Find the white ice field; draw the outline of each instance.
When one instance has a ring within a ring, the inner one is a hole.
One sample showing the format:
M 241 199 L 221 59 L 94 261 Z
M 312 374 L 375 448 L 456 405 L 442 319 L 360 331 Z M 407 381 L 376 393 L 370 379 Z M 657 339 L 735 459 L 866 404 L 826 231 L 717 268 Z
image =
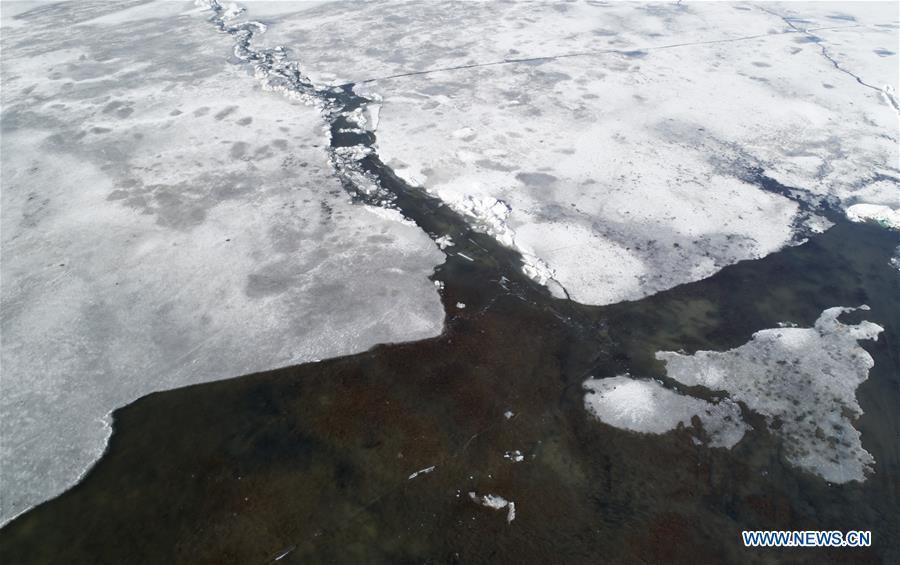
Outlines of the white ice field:
M 605 304 L 635 299 L 675 285 L 704 278 L 728 264 L 765 255 L 828 226 L 821 218 L 802 214 L 792 200 L 760 189 L 751 178 L 756 171 L 801 191 L 808 201 L 833 196 L 844 209 L 863 203 L 877 208 L 855 208 L 850 218 L 895 221 L 900 204 L 897 90 L 898 5 L 894 3 L 624 3 L 589 2 L 469 3 L 464 11 L 444 2 L 392 5 L 317 4 L 292 13 L 282 4 L 252 5 L 249 14 L 270 24 L 263 42 L 288 45 L 313 79 L 324 84 L 356 83 L 357 92 L 384 99 L 377 130 L 379 155 L 410 183 L 426 188 L 526 257 L 526 271 L 555 292 L 585 304 Z
M 107 3 L 69 2 L 56 7 L 45 4 L 2 27 L 2 379 L 0 383 L 2 495 L 0 523 L 71 486 L 102 453 L 109 434 L 109 412 L 151 392 L 362 351 L 378 343 L 415 340 L 440 334 L 444 316 L 437 289 L 427 278 L 444 257 L 425 233 L 380 211 L 353 204 L 334 177 L 324 149 L 329 143 L 317 110 L 260 90 L 251 76 L 228 60 L 233 42 L 205 21 L 206 13 L 187 3 L 161 3 L 128 11 Z

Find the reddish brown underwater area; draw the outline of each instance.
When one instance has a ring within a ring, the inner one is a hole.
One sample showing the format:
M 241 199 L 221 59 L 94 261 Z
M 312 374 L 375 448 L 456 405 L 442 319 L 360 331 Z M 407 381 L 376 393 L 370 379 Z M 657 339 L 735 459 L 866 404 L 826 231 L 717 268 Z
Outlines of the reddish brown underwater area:
M 151 395 L 115 413 L 115 430 L 106 455 L 76 488 L 12 521 L 0 533 L 0 559 L 4 563 L 191 563 L 393 563 L 900 563 L 900 457 L 897 444 L 900 408 L 900 277 L 888 263 L 900 237 L 869 226 L 841 224 L 802 246 L 727 268 L 712 278 L 639 301 L 594 309 L 548 298 L 467 261 L 450 261 L 435 275 L 447 284 L 448 326 L 442 337 L 414 343 L 379 346 L 362 354 Z M 864 316 L 886 328 L 881 340 L 865 345 L 877 362 L 868 380 L 857 392 L 866 415 L 856 423 L 878 464 L 867 482 L 836 486 L 787 465 L 762 419 L 746 413 L 754 428 L 732 451 L 696 445 L 687 429 L 656 436 L 630 433 L 601 424 L 584 411 L 582 383 L 588 376 L 607 377 L 629 370 L 634 375 L 665 376 L 652 354 L 659 349 L 728 349 L 749 340 L 751 333 L 786 319 L 809 326 L 825 307 L 864 303 L 873 308 Z M 747 549 L 740 543 L 742 529 L 793 530 L 873 530 L 873 547 L 861 549 Z M 474 503 L 467 493 L 500 495 L 516 504 L 516 519 L 508 523 L 506 509 L 494 510 Z M 520 449 L 525 459 L 517 463 L 503 455 Z M 413 472 L 433 466 L 434 471 L 409 479 Z

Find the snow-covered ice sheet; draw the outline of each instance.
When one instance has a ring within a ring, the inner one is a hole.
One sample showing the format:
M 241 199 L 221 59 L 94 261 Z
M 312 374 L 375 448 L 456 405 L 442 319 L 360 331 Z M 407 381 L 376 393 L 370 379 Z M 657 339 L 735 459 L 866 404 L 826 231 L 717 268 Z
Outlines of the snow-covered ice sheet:
M 867 378 L 874 361 L 858 340 L 876 340 L 883 329 L 874 323 L 844 324 L 837 318 L 843 313 L 858 309 L 835 307 L 824 310 L 812 328 L 783 327 L 757 331 L 748 343 L 728 351 L 699 351 L 693 354 L 660 351 L 655 357 L 665 362 L 667 376 L 689 387 L 701 386 L 711 391 L 728 393 L 728 398 L 717 404 L 665 388 L 658 381 L 634 379 L 626 376 L 586 381 L 585 407 L 599 419 L 615 427 L 645 433 L 663 433 L 682 425 L 689 425 L 694 416 L 698 417 L 713 446 L 733 447 L 749 427 L 742 421 L 737 401 L 764 417 L 771 433 L 783 439 L 785 459 L 791 464 L 834 483 L 865 480 L 874 460 L 862 446 L 859 431 L 851 424 L 863 413 L 856 399 L 856 390 Z
M 755 182 L 758 172 L 817 197 L 832 197 L 843 207 L 863 203 L 900 207 L 897 112 L 878 89 L 897 86 L 898 9 L 896 3 L 839 4 L 659 3 L 471 3 L 464 11 L 451 4 L 416 2 L 397 4 L 321 4 L 265 19 L 270 29 L 261 41 L 287 45 L 312 79 L 320 83 L 356 83 L 357 92 L 383 97 L 377 133 L 379 154 L 403 179 L 431 190 L 486 231 L 522 252 L 526 272 L 555 292 L 585 303 L 603 304 L 632 299 L 707 276 L 736 261 L 761 257 L 828 225 L 783 196 L 763 191 Z M 879 88 L 863 86 L 847 69 Z
M 69 487 L 101 454 L 109 433 L 109 413 L 146 393 L 364 350 L 378 343 L 413 340 L 440 334 L 444 312 L 429 276 L 444 257 L 426 234 L 393 215 L 350 203 L 327 160 L 327 134 L 317 110 L 261 90 L 256 80 L 232 60 L 233 40 L 214 29 L 191 3 L 169 2 L 149 5 L 76 2 L 12 9 L 4 2 L 2 76 L 2 378 L 0 382 L 2 498 L 0 523 Z

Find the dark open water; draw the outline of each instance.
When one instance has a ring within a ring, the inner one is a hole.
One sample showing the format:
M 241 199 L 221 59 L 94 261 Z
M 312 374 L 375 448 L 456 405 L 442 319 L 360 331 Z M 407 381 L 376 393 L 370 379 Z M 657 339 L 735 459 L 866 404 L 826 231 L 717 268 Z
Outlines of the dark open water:
M 362 354 L 150 395 L 115 413 L 114 431 L 107 454 L 77 487 L 11 522 L 0 534 L 2 563 L 267 563 L 290 548 L 280 563 L 637 563 L 686 562 L 897 563 L 900 556 L 900 353 L 900 274 L 888 264 L 900 236 L 875 227 L 842 222 L 806 244 L 726 268 L 713 277 L 633 302 L 597 308 L 551 298 L 493 257 L 489 239 L 478 236 L 462 247 L 467 254 L 486 248 L 475 262 L 452 256 L 434 275 L 446 283 L 447 331 L 439 338 L 414 343 L 380 346 Z M 686 431 L 643 437 L 593 421 L 583 409 L 581 384 L 588 375 L 611 376 L 626 370 L 638 375 L 664 375 L 653 355 L 657 349 L 726 349 L 746 342 L 754 331 L 788 320 L 808 327 L 827 306 L 871 305 L 866 317 L 886 328 L 878 342 L 863 342 L 877 363 L 857 393 L 865 414 L 858 423 L 865 448 L 876 457 L 875 473 L 867 482 L 836 486 L 787 466 L 762 422 L 732 451 L 695 446 Z M 875 543 L 870 549 L 744 550 L 738 537 L 741 529 L 871 529 Z M 469 491 L 498 494 L 516 502 L 518 518 L 508 525 L 504 514 L 474 505 L 466 496 Z M 527 460 L 515 464 L 503 457 L 505 450 L 521 449 Z M 411 472 L 433 465 L 436 471 L 409 481 Z
M 440 337 L 420 342 L 378 346 L 365 353 L 149 395 L 114 413 L 114 432 L 105 456 L 75 488 L 14 520 L 0 531 L 0 563 L 269 563 L 371 563 L 900 563 L 900 273 L 889 265 L 900 234 L 844 221 L 803 245 L 729 267 L 710 278 L 636 301 L 596 308 L 555 299 L 520 273 L 518 254 L 469 229 L 463 219 L 427 195 L 403 184 L 373 155 L 363 165 L 379 179 L 403 213 L 432 235 L 451 235 L 457 244 L 432 278 L 445 282 L 446 332 Z M 732 451 L 696 446 L 683 429 L 660 436 L 638 435 L 605 426 L 584 412 L 582 383 L 588 376 L 665 375 L 656 350 L 724 350 L 747 342 L 753 332 L 787 320 L 809 327 L 826 307 L 864 304 L 873 309 L 864 316 L 886 328 L 878 342 L 863 342 L 876 364 L 857 394 L 865 414 L 858 422 L 864 447 L 876 458 L 875 474 L 865 482 L 835 486 L 786 465 L 761 419 Z M 866 549 L 743 549 L 741 529 L 873 530 L 873 547 Z M 498 494 L 516 503 L 516 521 L 469 501 L 468 492 Z M 340 133 L 348 124 L 333 114 L 333 146 L 372 142 L 371 136 Z M 342 112 L 366 102 L 347 89 L 326 94 Z M 526 457 L 520 464 L 504 459 L 504 452 L 519 449 Z M 436 470 L 408 481 L 410 473 L 434 465 Z

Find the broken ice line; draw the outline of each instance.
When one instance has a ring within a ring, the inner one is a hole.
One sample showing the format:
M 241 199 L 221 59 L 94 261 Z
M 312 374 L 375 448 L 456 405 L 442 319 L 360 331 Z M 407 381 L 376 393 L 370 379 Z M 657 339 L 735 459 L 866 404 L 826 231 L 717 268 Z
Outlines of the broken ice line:
M 501 244 L 518 251 L 522 259 L 521 272 L 539 284 L 549 289 L 552 295 L 558 298 L 568 298 L 568 294 L 563 286 L 557 279 L 556 271 L 545 261 L 516 242 L 516 234 L 507 221 L 511 211 L 509 204 L 504 201 L 491 196 L 453 196 L 445 194 L 439 195 L 444 202 L 456 211 L 470 218 L 474 228 L 492 237 Z
M 356 124 L 364 129 L 370 119 L 366 117 L 366 110 L 360 107 L 350 111 L 344 111 L 335 100 L 336 93 L 341 93 L 343 89 L 331 87 L 318 87 L 301 71 L 298 62 L 287 60 L 286 50 L 281 46 L 270 48 L 253 48 L 252 42 L 255 35 L 265 33 L 267 27 L 260 22 L 250 21 L 230 24 L 227 10 L 216 0 L 197 0 L 197 4 L 213 11 L 212 23 L 221 31 L 235 37 L 234 55 L 240 60 L 253 65 L 254 76 L 264 90 L 278 93 L 288 98 L 317 108 L 331 127 L 338 118 L 346 118 L 348 122 Z M 362 144 L 349 147 L 328 147 L 330 164 L 346 190 L 367 202 L 391 202 L 395 196 L 382 187 L 376 177 L 361 167 L 359 162 L 373 152 L 371 147 Z M 377 111 L 376 115 L 373 121 L 377 122 Z
M 252 42 L 255 35 L 265 33 L 267 28 L 261 22 L 251 21 L 229 24 L 231 9 L 224 9 L 217 0 L 197 0 L 197 4 L 208 8 L 216 14 L 211 20 L 220 31 L 230 34 L 235 38 L 234 54 L 240 60 L 254 65 L 254 76 L 265 90 L 279 93 L 289 98 L 317 107 L 330 126 L 340 117 L 364 129 L 371 123 L 370 131 L 374 131 L 378 123 L 381 98 L 378 94 L 354 95 L 364 100 L 364 105 L 345 111 L 336 100 L 336 96 L 356 86 L 352 84 L 334 86 L 318 87 L 301 71 L 298 62 L 287 60 L 286 51 L 282 46 L 271 48 L 253 48 Z M 569 294 L 557 278 L 555 270 L 541 258 L 516 244 L 514 232 L 506 221 L 511 211 L 507 203 L 495 198 L 467 196 L 454 201 L 443 201 L 456 211 L 471 218 L 481 230 L 502 244 L 519 252 L 522 260 L 521 270 L 525 275 L 546 288 L 557 298 L 569 298 Z M 366 202 L 376 201 L 380 204 L 393 202 L 396 196 L 383 187 L 375 176 L 360 165 L 361 160 L 374 153 L 373 147 L 361 144 L 350 147 L 329 147 L 328 152 L 331 165 L 346 190 Z M 457 254 L 470 262 L 475 260 L 461 252 Z M 393 171 L 402 178 L 402 171 Z M 442 250 L 446 247 L 439 242 Z

